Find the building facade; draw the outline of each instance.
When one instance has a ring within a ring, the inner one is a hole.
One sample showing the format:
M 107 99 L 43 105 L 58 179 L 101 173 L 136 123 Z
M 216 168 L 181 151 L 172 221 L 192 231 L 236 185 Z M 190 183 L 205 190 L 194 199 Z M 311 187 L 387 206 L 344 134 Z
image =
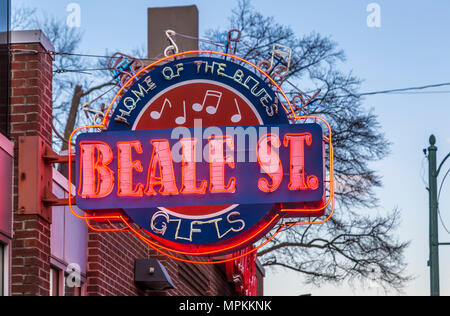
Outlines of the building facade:
M 2 55 L 2 63 L 6 63 L 8 71 L 2 74 L 1 88 L 9 92 L 9 97 L 2 101 L 0 109 L 4 126 L 0 132 L 0 176 L 2 180 L 0 194 L 0 296 L 20 296 L 25 295 L 80 296 L 84 295 L 119 296 L 151 295 L 226 296 L 242 295 L 244 291 L 239 286 L 238 278 L 228 273 L 225 265 L 198 265 L 176 261 L 158 254 L 133 235 L 126 231 L 108 232 L 101 231 L 102 223 L 91 224 L 76 218 L 62 201 L 68 198 L 69 180 L 55 169 L 52 163 L 56 161 L 52 151 L 52 88 L 53 70 L 52 65 L 54 48 L 42 31 L 23 31 L 9 32 L 5 29 L 9 43 L 5 43 L 8 53 Z M 156 277 L 162 277 L 163 285 L 151 276 L 145 276 L 147 282 L 138 282 L 137 270 L 142 258 L 145 269 Z M 262 295 L 263 268 L 257 264 L 258 294 Z M 160 274 L 154 272 L 158 265 L 163 267 Z

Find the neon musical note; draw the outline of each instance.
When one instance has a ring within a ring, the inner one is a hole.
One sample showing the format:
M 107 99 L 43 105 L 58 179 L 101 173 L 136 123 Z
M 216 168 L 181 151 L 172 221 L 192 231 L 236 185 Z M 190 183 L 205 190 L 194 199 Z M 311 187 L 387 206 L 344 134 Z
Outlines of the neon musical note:
M 182 125 L 186 123 L 186 102 L 184 101 L 183 100 L 184 115 L 176 118 L 175 122 L 177 123 L 175 124 Z
M 172 44 L 165 48 L 164 53 L 165 57 L 167 57 L 174 54 L 178 54 L 179 53 L 179 49 L 174 39 L 177 34 L 175 31 L 171 30 L 167 30 L 165 33 L 168 40 L 168 41 Z
M 242 120 L 242 116 L 240 110 L 239 105 L 236 99 L 234 99 L 238 113 L 232 116 L 231 120 L 233 123 L 237 123 L 241 121 Z
M 165 100 L 161 109 L 161 111 L 152 111 L 150 114 L 151 118 L 155 120 L 159 120 L 160 119 L 162 114 L 164 111 L 166 104 L 168 104 L 171 109 L 172 107 L 172 105 L 168 99 L 165 99 Z
M 197 103 L 193 104 L 193 110 L 197 112 L 198 112 L 202 111 L 205 105 L 207 105 L 206 109 L 207 113 L 211 114 L 215 114 L 216 113 L 220 103 L 222 97 L 222 93 L 214 90 L 208 90 L 205 96 L 202 104 Z M 212 101 L 217 98 L 216 102 L 207 103 L 207 101 Z M 211 104 L 215 104 L 216 105 L 211 105 Z
M 273 45 L 271 63 L 272 67 L 274 67 L 274 60 L 276 56 L 276 55 L 283 56 L 287 57 L 288 59 L 286 66 L 285 64 L 286 69 L 286 73 L 289 73 L 290 68 L 292 60 L 292 49 L 289 47 L 279 44 L 275 44 Z

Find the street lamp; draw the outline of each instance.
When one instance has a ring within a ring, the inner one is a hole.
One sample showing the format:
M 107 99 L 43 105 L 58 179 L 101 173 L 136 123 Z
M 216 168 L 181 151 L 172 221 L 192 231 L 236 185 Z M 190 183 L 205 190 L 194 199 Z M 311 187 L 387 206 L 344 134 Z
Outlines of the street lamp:
M 442 161 L 436 170 L 436 157 L 437 147 L 435 146 L 436 142 L 436 137 L 432 134 L 429 139 L 430 146 L 428 148 L 429 174 L 429 249 L 430 249 L 428 266 L 430 266 L 430 288 L 431 296 L 440 296 L 439 273 L 439 245 L 450 245 L 450 243 L 439 243 L 438 234 L 438 203 L 437 178 L 445 161 L 450 157 L 450 152 Z

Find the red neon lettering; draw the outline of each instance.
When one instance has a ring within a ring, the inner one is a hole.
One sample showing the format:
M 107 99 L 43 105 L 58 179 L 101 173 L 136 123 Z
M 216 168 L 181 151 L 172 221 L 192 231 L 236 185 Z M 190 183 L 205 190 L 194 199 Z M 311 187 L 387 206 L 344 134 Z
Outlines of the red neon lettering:
M 144 193 L 147 195 L 156 195 L 155 186 L 160 186 L 159 193 L 163 195 L 177 195 L 179 192 L 176 183 L 170 146 L 168 140 L 163 139 L 161 140 L 152 140 L 151 143 L 153 145 L 154 149 L 149 167 L 146 187 Z M 159 176 L 156 175 L 157 169 L 157 165 L 159 165 Z
M 206 180 L 202 180 L 199 187 L 197 187 L 196 164 L 196 151 L 198 140 L 195 138 L 184 138 L 180 140 L 182 148 L 182 186 L 181 194 L 205 194 L 207 189 L 208 184 Z
M 210 193 L 235 193 L 236 189 L 236 178 L 232 177 L 229 181 L 227 186 L 225 186 L 225 165 L 233 169 L 235 166 L 234 158 L 231 154 L 224 157 L 224 143 L 229 149 L 234 150 L 234 139 L 230 136 L 215 136 L 209 138 L 209 151 L 210 173 Z
M 113 171 L 107 166 L 111 163 L 113 156 L 112 150 L 106 143 L 100 142 L 80 142 L 80 151 L 81 155 L 80 164 L 80 182 L 82 184 L 79 188 L 79 195 L 83 197 L 96 198 L 100 198 L 109 195 L 112 191 L 114 183 Z
M 139 155 L 143 152 L 141 144 L 139 141 L 132 141 L 128 142 L 117 142 L 118 154 L 118 190 L 117 192 L 118 196 L 126 196 L 139 197 L 143 196 L 143 183 L 138 183 L 134 189 L 133 187 L 133 171 L 142 172 L 143 168 L 141 162 L 138 160 L 132 161 L 132 147 Z
M 266 178 L 260 178 L 258 181 L 258 187 L 261 191 L 266 192 L 271 192 L 276 191 L 279 187 L 283 179 L 283 173 L 282 164 L 279 155 L 271 148 L 280 148 L 281 142 L 278 135 L 272 134 L 267 134 L 261 138 L 258 142 L 257 149 L 257 155 L 258 161 L 262 169 L 267 173 L 273 183 L 271 185 Z
M 309 147 L 312 143 L 312 137 L 310 133 L 304 133 L 300 134 L 285 134 L 283 143 L 285 147 L 288 147 L 290 142 L 290 164 L 291 162 L 290 171 L 290 182 L 288 186 L 289 190 L 305 190 L 310 189 L 314 190 L 318 188 L 319 184 L 318 178 L 313 175 L 306 177 L 305 169 L 304 156 L 304 150 L 305 142 Z

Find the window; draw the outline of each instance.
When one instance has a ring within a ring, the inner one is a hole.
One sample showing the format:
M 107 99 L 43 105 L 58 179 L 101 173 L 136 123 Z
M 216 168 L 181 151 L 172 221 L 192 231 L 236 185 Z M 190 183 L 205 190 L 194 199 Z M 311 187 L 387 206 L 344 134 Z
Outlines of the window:
M 62 295 L 61 278 L 61 271 L 53 267 L 50 270 L 50 296 L 58 296 Z
M 75 286 L 71 287 L 68 284 L 68 282 L 65 282 L 65 287 L 64 296 L 83 296 L 83 294 L 84 284 L 81 283 L 80 287 Z
M 50 272 L 50 296 L 84 296 L 84 284 L 81 282 L 79 287 L 70 285 L 70 282 L 67 281 L 65 274 L 62 270 L 52 266 Z
M 0 245 L 0 296 L 4 296 L 5 295 L 4 286 L 4 281 L 6 274 L 5 270 L 4 257 L 4 252 L 5 248 L 1 243 Z

